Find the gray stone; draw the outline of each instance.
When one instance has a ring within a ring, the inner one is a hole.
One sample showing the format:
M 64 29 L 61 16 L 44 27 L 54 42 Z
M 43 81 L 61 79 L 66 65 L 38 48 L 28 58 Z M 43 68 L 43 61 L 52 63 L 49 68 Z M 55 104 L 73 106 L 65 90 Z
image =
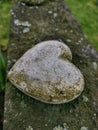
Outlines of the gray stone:
M 48 0 L 16 0 L 19 1 L 24 2 L 24 3 L 32 5 L 37 5 L 41 4 L 46 1 Z
M 4 130 L 24 130 L 28 129 L 41 130 L 51 130 L 59 125 L 63 128 L 63 123 L 66 122 L 69 130 L 79 130 L 82 126 L 86 126 L 90 130 L 98 130 L 98 117 L 94 118 L 94 113 L 98 114 L 98 66 L 95 70 L 92 63 L 95 62 L 98 64 L 98 54 L 85 37 L 81 30 L 80 26 L 71 13 L 69 9 L 63 0 L 51 0 L 44 3 L 39 6 L 34 6 L 24 5 L 20 2 L 14 4 L 12 10 L 14 15 L 12 15 L 11 22 L 10 40 L 8 52 L 8 60 L 10 61 L 8 66 L 8 70 L 12 67 L 14 63 L 13 59 L 18 60 L 27 50 L 31 48 L 38 43 L 43 41 L 50 40 L 57 40 L 62 42 L 66 44 L 70 48 L 73 55 L 72 63 L 79 68 L 82 73 L 84 77 L 85 83 L 85 88 L 82 94 L 76 99 L 68 103 L 56 105 L 52 104 L 48 104 L 40 102 L 29 97 L 24 94 L 15 87 L 8 80 L 6 86 L 5 101 L 4 124 Z M 14 22 L 16 18 L 23 23 L 26 21 L 32 26 L 29 26 L 30 31 L 26 33 L 23 33 L 24 25 L 17 26 Z M 83 95 L 85 95 L 89 100 L 86 102 L 83 101 Z M 57 17 L 54 19 L 54 13 L 57 13 Z M 52 14 L 47 13 L 50 11 L 53 12 Z M 70 42 L 66 41 L 70 38 Z
M 80 95 L 84 88 L 84 80 L 83 76 L 77 67 L 71 63 L 72 56 L 71 51 L 64 43 L 54 40 L 50 41 L 41 42 L 32 48 L 27 51 L 15 64 L 11 69 L 8 74 L 8 77 L 11 82 L 19 89 L 23 92 L 32 97 L 34 97 L 34 98 L 47 103 L 58 104 L 59 104 L 71 101 Z
M 80 130 L 88 130 L 88 128 L 84 126 L 83 127 L 82 126 Z

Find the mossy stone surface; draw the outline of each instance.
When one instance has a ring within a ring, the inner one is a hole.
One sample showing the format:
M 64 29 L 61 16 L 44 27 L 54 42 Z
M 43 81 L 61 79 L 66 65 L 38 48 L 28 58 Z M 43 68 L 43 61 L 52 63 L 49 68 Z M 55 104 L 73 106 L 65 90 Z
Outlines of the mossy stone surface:
M 73 56 L 73 63 L 80 69 L 84 76 L 85 83 L 85 87 L 84 91 L 80 97 L 75 100 L 71 102 L 60 105 L 51 105 L 40 102 L 29 97 L 22 93 L 17 89 L 8 81 L 6 85 L 5 104 L 4 125 L 4 130 L 26 130 L 30 129 L 39 130 L 53 130 L 54 127 L 59 125 L 63 127 L 64 122 L 70 130 L 79 130 L 82 128 L 88 128 L 88 130 L 97 130 L 98 128 L 98 71 L 98 54 L 88 41 L 84 36 L 78 23 L 74 18 L 66 4 L 63 0 L 53 0 L 55 1 L 50 1 L 39 6 L 29 6 L 19 3 L 15 3 L 13 6 L 12 13 L 10 37 L 10 42 L 8 52 L 8 71 L 16 61 L 18 59 L 30 48 L 41 41 L 50 40 L 58 40 L 62 41 L 68 45 L 71 49 Z
M 20 1 L 28 5 L 39 5 L 43 3 L 43 2 L 47 2 L 47 0 L 19 0 Z M 18 1 L 18 0 L 17 0 L 17 1 Z

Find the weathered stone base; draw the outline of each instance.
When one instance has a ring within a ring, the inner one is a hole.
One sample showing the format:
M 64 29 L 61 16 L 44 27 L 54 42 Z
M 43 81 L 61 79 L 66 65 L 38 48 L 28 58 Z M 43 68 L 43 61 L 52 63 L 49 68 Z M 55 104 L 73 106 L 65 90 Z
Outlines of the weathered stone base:
M 73 63 L 80 69 L 84 76 L 85 80 L 85 89 L 81 96 L 72 102 L 60 105 L 51 105 L 40 102 L 29 97 L 24 94 L 17 89 L 8 81 L 6 86 L 5 103 L 4 126 L 4 130 L 52 130 L 56 126 L 61 125 L 62 127 L 65 122 L 65 127 L 69 127 L 69 130 L 79 130 L 83 126 L 89 130 L 98 130 L 98 120 L 97 116 L 98 112 L 98 54 L 91 46 L 84 36 L 79 25 L 73 17 L 63 0 L 55 0 L 46 3 L 40 6 L 28 6 L 20 3 L 16 3 L 13 7 L 12 14 L 11 24 L 10 41 L 8 53 L 8 71 L 19 57 L 20 57 L 30 48 L 36 44 L 41 41 L 50 40 L 60 40 L 66 43 L 70 47 L 73 54 Z

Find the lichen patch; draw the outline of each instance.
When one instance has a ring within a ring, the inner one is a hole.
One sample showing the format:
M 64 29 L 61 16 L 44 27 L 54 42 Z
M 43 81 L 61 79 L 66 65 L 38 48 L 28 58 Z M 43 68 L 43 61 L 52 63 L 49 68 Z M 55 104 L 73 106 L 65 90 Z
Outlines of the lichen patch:
M 30 27 L 32 25 L 27 21 L 23 21 L 25 22 L 18 20 L 20 19 L 16 19 L 15 18 L 14 23 L 16 26 L 21 26 Z

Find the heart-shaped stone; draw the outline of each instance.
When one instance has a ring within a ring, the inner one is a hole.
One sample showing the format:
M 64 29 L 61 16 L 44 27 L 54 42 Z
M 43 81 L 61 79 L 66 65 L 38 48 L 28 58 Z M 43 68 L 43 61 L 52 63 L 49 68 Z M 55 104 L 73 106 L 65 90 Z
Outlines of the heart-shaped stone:
M 80 71 L 75 65 L 71 63 L 72 57 L 71 51 L 69 47 L 63 43 L 55 40 L 50 40 L 52 41 L 45 41 L 38 44 L 27 51 L 15 64 L 11 69 L 8 74 L 8 77 L 11 82 L 19 89 L 26 94 L 38 100 L 48 103 L 54 104 L 58 104 L 68 102 L 74 99 L 80 95 L 84 88 L 84 80 L 83 76 Z

